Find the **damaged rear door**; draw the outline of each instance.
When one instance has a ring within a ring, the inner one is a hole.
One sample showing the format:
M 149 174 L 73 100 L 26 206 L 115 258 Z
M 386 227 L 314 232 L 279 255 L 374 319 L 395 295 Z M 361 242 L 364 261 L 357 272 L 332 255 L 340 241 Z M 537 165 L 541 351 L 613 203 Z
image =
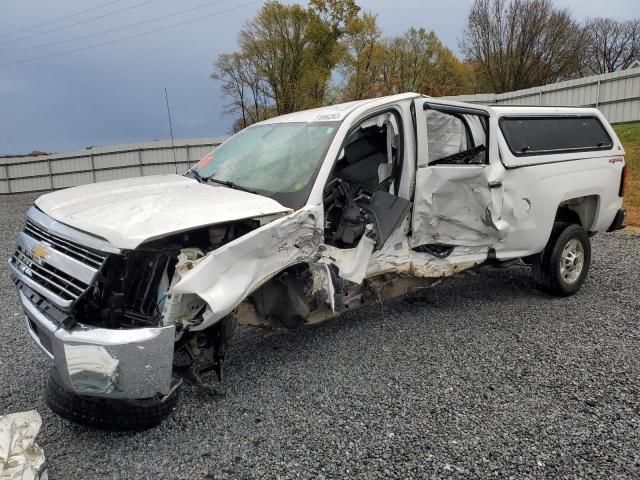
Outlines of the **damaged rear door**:
M 417 164 L 411 243 L 413 248 L 427 245 L 481 246 L 493 244 L 503 236 L 507 226 L 499 220 L 502 207 L 503 193 L 501 180 L 505 172 L 497 158 L 496 145 L 489 111 L 482 108 L 471 108 L 421 99 L 416 101 Z

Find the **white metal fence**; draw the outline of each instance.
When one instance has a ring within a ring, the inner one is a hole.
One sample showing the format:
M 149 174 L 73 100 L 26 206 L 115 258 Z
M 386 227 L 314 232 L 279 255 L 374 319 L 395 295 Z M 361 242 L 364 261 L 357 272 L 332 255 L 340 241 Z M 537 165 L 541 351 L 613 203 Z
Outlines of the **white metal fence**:
M 640 121 L 640 67 L 632 69 L 592 76 L 521 90 L 499 94 L 488 94 L 464 95 L 447 98 L 465 102 L 489 105 L 565 106 L 589 106 L 599 108 L 608 120 L 613 123 Z
M 176 172 L 183 173 L 201 158 L 221 143 L 225 138 L 200 138 L 202 139 L 175 140 L 175 150 L 170 141 L 160 141 L 135 144 L 88 148 L 79 152 L 41 156 L 29 156 L 0 158 L 0 194 L 48 190 L 52 190 L 90 183 L 130 177 Z

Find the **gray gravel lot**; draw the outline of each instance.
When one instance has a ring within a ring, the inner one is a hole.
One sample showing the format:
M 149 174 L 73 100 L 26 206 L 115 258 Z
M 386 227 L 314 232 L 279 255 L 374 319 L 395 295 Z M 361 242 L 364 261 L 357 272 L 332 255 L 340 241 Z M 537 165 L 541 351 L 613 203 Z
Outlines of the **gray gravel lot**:
M 534 290 L 525 267 L 487 271 L 451 280 L 424 293 L 352 313 L 322 324 L 293 331 L 241 329 L 230 353 L 227 372 L 231 382 L 226 398 L 213 398 L 194 387 L 183 387 L 180 406 L 160 427 L 141 433 L 113 434 L 76 426 L 54 415 L 45 407 L 42 394 L 47 365 L 27 334 L 4 260 L 0 269 L 0 414 L 37 408 L 45 422 L 38 440 L 50 463 L 50 479 L 126 479 L 375 478 L 640 478 L 640 236 L 623 233 L 594 237 L 591 277 L 576 296 L 560 300 Z M 4 258 L 10 253 L 25 212 L 35 195 L 0 196 L 0 251 Z

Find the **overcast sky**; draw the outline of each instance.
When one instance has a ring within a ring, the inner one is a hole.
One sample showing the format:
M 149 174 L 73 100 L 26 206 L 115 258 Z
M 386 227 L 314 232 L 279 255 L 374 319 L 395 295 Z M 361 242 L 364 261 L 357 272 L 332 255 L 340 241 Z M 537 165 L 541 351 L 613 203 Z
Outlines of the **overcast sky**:
M 231 120 L 222 114 L 225 101 L 220 94 L 218 85 L 208 77 L 217 54 L 235 50 L 237 31 L 260 9 L 260 3 L 249 0 L 111 0 L 110 4 L 89 12 L 35 28 L 30 27 L 107 3 L 110 0 L 2 0 L 0 7 L 0 154 L 25 153 L 35 150 L 62 152 L 92 145 L 105 145 L 169 138 L 163 88 L 168 88 L 175 138 L 187 138 L 222 135 L 228 132 Z M 472 0 L 358 0 L 363 9 L 375 12 L 385 35 L 396 35 L 413 26 L 434 30 L 447 46 L 458 53 L 458 41 Z M 628 18 L 640 16 L 640 2 L 636 0 L 556 0 L 557 4 L 571 9 L 576 17 L 609 16 Z M 144 36 L 64 55 L 55 54 L 116 40 L 192 19 L 200 19 L 192 23 Z M 122 27 L 203 5 L 210 5 L 187 13 L 129 28 Z M 91 21 L 86 20 L 125 8 L 129 10 Z M 121 30 L 88 38 L 72 39 L 115 29 Z M 65 29 L 59 28 L 79 22 L 85 22 Z M 49 57 L 21 63 L 38 57 Z

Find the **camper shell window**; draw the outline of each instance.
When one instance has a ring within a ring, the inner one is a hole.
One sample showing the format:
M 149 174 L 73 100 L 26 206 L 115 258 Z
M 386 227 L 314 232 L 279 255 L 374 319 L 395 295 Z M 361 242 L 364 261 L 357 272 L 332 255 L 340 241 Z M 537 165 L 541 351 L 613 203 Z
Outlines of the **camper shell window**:
M 509 148 L 515 156 L 544 155 L 580 151 L 586 151 L 607 150 L 612 148 L 613 143 L 611 138 L 598 118 L 591 116 L 547 116 L 545 117 L 504 117 L 499 121 L 501 130 Z

